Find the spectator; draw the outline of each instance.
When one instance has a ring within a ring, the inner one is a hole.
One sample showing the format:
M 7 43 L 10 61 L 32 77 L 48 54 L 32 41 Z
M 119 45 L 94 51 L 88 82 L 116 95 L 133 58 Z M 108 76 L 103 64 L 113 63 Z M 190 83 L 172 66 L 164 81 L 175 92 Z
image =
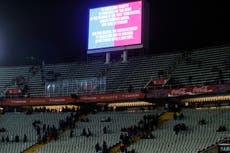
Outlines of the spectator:
M 86 136 L 87 135 L 85 127 L 84 129 L 83 127 L 82 136 Z
M 101 149 L 99 148 L 101 148 L 98 142 L 95 146 L 96 153 L 98 153 Z
M 174 120 L 177 120 L 177 114 L 175 112 L 173 115 Z
M 17 134 L 15 137 L 15 142 L 19 142 L 19 136 Z
M 71 129 L 70 134 L 70 138 L 74 137 L 73 136 L 73 129 Z
M 6 141 L 7 142 L 9 142 L 9 136 L 7 134 Z
M 106 134 L 107 132 L 107 130 L 106 125 L 103 129 L 103 133 Z
M 41 126 L 36 126 L 37 135 L 40 135 L 40 129 L 41 131 L 40 127 Z
M 151 132 L 149 135 L 149 139 L 155 139 L 155 137 Z
M 226 127 L 224 126 L 219 126 L 219 129 L 218 127 L 217 132 L 225 132 L 226 131 Z
M 120 140 L 123 141 L 124 137 L 123 133 L 121 133 L 120 136 Z
M 41 144 L 42 143 L 41 136 L 42 135 L 38 135 L 37 142 L 39 144 Z
M 120 143 L 120 149 L 122 153 L 125 151 L 125 144 L 124 143 Z
M 5 139 L 3 135 L 1 138 L 1 142 L 5 142 Z
M 180 123 L 180 124 L 175 125 L 173 129 L 176 135 L 180 132 L 178 131 L 187 131 L 188 129 L 188 128 L 184 123 Z
M 46 128 L 46 124 L 43 124 L 43 134 L 45 132 Z
M 109 116 L 108 118 L 104 117 L 101 119 L 101 122 L 111 122 L 111 118 Z
M 200 125 L 206 125 L 206 120 L 205 119 L 201 119 L 198 123 Z
M 6 129 L 4 128 L 0 128 L 0 132 L 6 132 Z
M 25 135 L 24 133 L 23 141 L 25 144 L 28 140 L 26 133 Z
M 174 129 L 173 129 L 176 135 L 178 134 L 179 130 L 178 126 L 174 126 Z
M 103 141 L 103 152 L 101 153 L 108 153 L 108 150 L 107 145 L 105 141 Z
M 179 119 L 181 120 L 184 119 L 184 114 L 181 112 L 179 115 Z
M 42 142 L 44 145 L 47 141 L 47 134 L 44 134 L 42 137 Z
M 92 135 L 92 134 L 89 128 L 88 127 L 88 132 L 86 136 L 88 137 Z

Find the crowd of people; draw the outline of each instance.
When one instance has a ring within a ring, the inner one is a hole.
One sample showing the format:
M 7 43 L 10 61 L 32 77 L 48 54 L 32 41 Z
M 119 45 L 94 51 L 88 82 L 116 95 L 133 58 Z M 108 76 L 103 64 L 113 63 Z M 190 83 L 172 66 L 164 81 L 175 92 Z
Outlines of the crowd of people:
M 75 125 L 77 121 L 86 122 L 90 122 L 89 118 L 85 117 L 84 118 L 80 118 L 81 115 L 86 115 L 89 113 L 86 111 L 75 111 L 74 109 L 64 108 L 63 109 L 63 110 L 68 112 L 69 111 L 72 113 L 64 119 L 60 119 L 59 121 L 59 125 L 60 126 L 56 127 L 53 125 L 49 125 L 46 123 L 44 123 L 39 120 L 35 120 L 32 124 L 36 132 L 37 138 L 37 142 L 40 143 L 47 143 L 48 141 L 53 139 L 56 140 L 58 139 L 58 132 L 61 131 L 65 131 L 68 129 L 70 129 L 69 137 L 72 138 L 74 137 L 74 131 Z M 137 137 L 141 139 L 155 139 L 155 137 L 152 133 L 159 125 L 159 115 L 157 114 L 153 114 L 149 115 L 144 115 L 142 119 L 135 125 L 129 127 L 125 127 L 121 129 L 120 140 L 118 144 L 122 153 L 135 153 L 135 150 L 132 150 L 128 151 L 127 146 L 135 142 Z M 117 145 L 108 147 L 106 141 L 102 141 L 104 142 L 100 145 L 98 142 L 95 146 L 95 148 L 96 152 L 100 153 L 109 153 L 109 151 Z M 88 128 L 83 128 L 81 136 L 84 136 L 89 137 L 93 135 L 92 134 L 91 130 Z M 2 138 L 2 142 L 6 141 L 7 142 L 18 142 L 19 140 L 18 136 L 15 136 L 14 140 L 10 137 Z M 186 126 L 182 123 L 175 126 L 175 132 L 177 133 L 181 130 L 185 130 Z M 112 118 L 105 116 L 99 121 L 104 122 L 112 122 Z M 45 108 L 40 108 L 33 111 L 37 112 L 50 112 L 50 110 Z M 181 119 L 184 117 L 182 113 L 180 115 L 176 114 L 174 115 L 174 119 Z M 103 130 L 103 134 L 108 134 L 108 128 L 110 127 L 104 126 L 102 130 Z M 24 139 L 23 137 L 23 142 L 27 142 L 28 140 L 27 136 L 25 135 Z
M 8 136 L 8 135 L 4 137 L 5 136 L 1 136 L 1 142 L 3 143 L 7 142 L 5 143 L 14 142 L 20 142 L 21 141 L 25 143 L 28 142 L 28 139 L 26 134 L 24 134 L 24 135 L 21 140 L 20 137 L 18 135 L 12 136 L 14 135 Z
M 95 146 L 96 153 L 109 153 L 109 147 L 108 149 L 107 144 L 104 140 L 102 145 L 101 147 L 99 143 L 98 142 Z
M 174 120 L 180 120 L 184 119 L 184 114 L 181 112 L 182 113 L 174 112 L 173 116 Z
M 88 127 L 87 130 L 84 128 L 83 128 L 81 136 L 86 136 L 87 137 L 92 136 L 92 133 L 90 129 Z
M 173 131 L 174 131 L 176 135 L 181 131 L 187 131 L 188 129 L 188 127 L 183 123 L 178 123 L 180 124 L 176 124 L 173 129 Z
M 44 143 L 48 143 L 46 142 L 54 138 L 54 140 L 57 140 L 58 136 L 58 132 L 57 128 L 53 125 L 51 127 L 48 125 L 44 123 L 43 125 L 40 120 L 35 120 L 32 124 L 35 130 L 36 130 L 37 140 L 37 141 L 39 144 Z
M 7 142 L 7 143 L 10 142 L 20 142 L 20 140 L 25 143 L 26 142 L 28 141 L 27 135 L 25 133 L 22 139 L 21 140 L 19 136 L 17 133 L 14 137 L 13 135 L 9 136 L 10 135 L 4 136 L 2 134 L 1 139 L 1 141 L 2 143 Z M 0 128 L 0 133 L 4 133 L 8 131 L 4 128 Z
M 71 108 L 67 107 L 63 107 L 59 110 L 55 109 L 51 109 L 44 107 L 38 107 L 40 108 L 31 109 L 26 113 L 30 112 L 28 113 L 31 114 L 34 112 L 57 112 L 61 110 L 61 112 L 74 112 L 78 111 L 78 109 L 74 107 Z
M 0 132 L 6 132 L 6 129 L 4 128 L 0 128 Z
M 208 122 L 204 119 L 202 119 L 198 121 L 198 124 L 201 125 L 206 125 L 207 123 Z
M 52 126 L 48 125 L 45 123 L 43 123 L 39 120 L 35 120 L 32 124 L 35 130 L 36 130 L 37 140 L 38 143 L 47 143 L 48 141 L 53 139 L 56 140 L 58 139 L 58 134 L 60 131 L 64 131 L 68 129 L 70 129 L 70 137 L 73 137 L 73 129 L 75 128 L 75 124 L 79 119 L 82 114 L 84 114 L 83 112 L 79 111 L 75 112 L 71 112 L 71 114 L 64 119 L 60 119 L 59 122 L 59 126 L 57 127 L 56 128 L 53 124 Z M 42 109 L 41 110 L 45 112 L 48 110 Z M 68 110 L 67 108 L 66 111 Z
M 219 126 L 219 127 L 216 132 L 223 132 L 227 131 L 226 127 L 224 126 Z
M 105 141 L 103 143 L 102 148 L 99 144 L 98 142 L 95 146 L 95 148 L 97 153 L 109 153 L 107 152 L 116 146 L 119 145 L 121 153 L 135 153 L 135 150 L 133 149 L 129 151 L 127 148 L 127 146 L 128 146 L 136 141 L 136 137 L 138 137 L 142 139 L 153 139 L 155 138 L 152 132 L 155 129 L 159 126 L 159 116 L 158 114 L 154 114 L 152 115 L 145 115 L 144 114 L 143 119 L 140 120 L 138 124 L 133 126 L 127 127 L 121 129 L 120 140 L 118 144 L 115 144 L 115 145 L 108 148 Z M 104 133 L 106 133 L 105 131 L 107 130 L 105 126 L 103 129 Z

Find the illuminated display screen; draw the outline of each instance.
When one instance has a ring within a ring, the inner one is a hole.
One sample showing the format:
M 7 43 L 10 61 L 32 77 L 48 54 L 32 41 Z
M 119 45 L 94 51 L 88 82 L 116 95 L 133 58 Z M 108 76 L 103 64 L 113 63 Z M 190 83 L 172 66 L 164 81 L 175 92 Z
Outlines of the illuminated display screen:
M 133 2 L 104 7 L 92 9 L 90 9 L 89 14 L 89 23 L 88 46 L 88 53 L 94 53 L 94 49 L 98 49 L 116 47 L 133 45 L 142 44 L 142 0 Z

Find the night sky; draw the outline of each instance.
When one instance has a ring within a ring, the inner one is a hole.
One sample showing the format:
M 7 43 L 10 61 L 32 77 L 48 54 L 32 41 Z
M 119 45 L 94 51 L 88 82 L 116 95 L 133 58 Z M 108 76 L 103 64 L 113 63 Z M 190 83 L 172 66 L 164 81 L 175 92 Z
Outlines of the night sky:
M 44 59 L 46 63 L 50 63 L 74 61 L 81 60 L 86 58 L 88 27 L 88 9 L 96 7 L 131 1 L 129 0 L 61 0 L 57 1 L 39 0 L 0 0 L 0 65 L 19 65 L 28 63 L 28 58 L 32 56 L 40 60 Z M 230 44 L 230 25 L 228 22 L 230 15 L 228 5 L 220 1 L 212 1 L 178 0 L 150 0 L 151 14 L 150 25 L 151 29 L 150 32 L 151 52 L 156 52 L 192 49 L 203 47 Z

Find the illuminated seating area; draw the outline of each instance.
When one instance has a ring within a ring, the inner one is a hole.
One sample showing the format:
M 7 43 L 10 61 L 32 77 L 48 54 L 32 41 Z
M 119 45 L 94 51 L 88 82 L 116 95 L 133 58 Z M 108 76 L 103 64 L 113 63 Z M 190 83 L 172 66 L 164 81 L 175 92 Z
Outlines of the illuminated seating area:
M 128 127 L 134 125 L 135 125 L 141 120 L 144 115 L 160 113 L 162 111 L 156 110 L 156 111 L 140 112 L 102 112 L 95 114 L 88 115 L 89 122 L 80 122 L 76 124 L 76 128 L 74 130 L 74 137 L 72 138 L 69 137 L 70 133 L 70 130 L 67 131 L 62 135 L 60 137 L 57 141 L 53 141 L 42 148 L 36 151 L 36 153 L 44 152 L 57 153 L 61 153 L 65 152 L 72 153 L 79 152 L 90 153 L 95 152 L 95 146 L 98 142 L 101 146 L 103 141 L 106 141 L 108 147 L 112 146 L 118 143 L 120 139 L 120 132 L 121 128 Z M 82 132 L 85 127 L 86 131 L 89 128 L 92 134 L 93 135 L 88 137 L 84 136 L 81 136 Z M 111 118 L 111 122 L 102 122 L 103 119 L 107 118 L 109 117 Z M 107 127 L 108 132 L 107 134 L 103 134 L 103 129 L 106 125 Z
M 20 152 L 26 149 L 31 146 L 37 142 L 37 137 L 35 128 L 34 128 L 32 123 L 36 120 L 42 121 L 41 122 L 40 126 L 42 130 L 42 125 L 45 124 L 51 126 L 59 127 L 59 121 L 60 119 L 64 119 L 71 113 L 44 113 L 46 112 L 38 113 L 34 113 L 30 115 L 27 115 L 23 113 L 16 112 L 14 113 L 7 113 L 1 116 L 0 119 L 0 127 L 6 129 L 6 132 L 1 132 L 0 135 L 1 140 L 0 145 L 0 153 L 11 153 Z M 11 137 L 12 137 L 14 141 L 17 134 L 19 137 L 19 142 L 7 142 L 6 141 L 6 137 L 8 136 L 10 141 L 11 141 Z M 28 141 L 24 143 L 23 140 L 24 134 L 26 134 L 28 139 Z M 5 142 L 2 142 L 2 137 L 4 137 L 5 138 Z
M 165 153 L 172 152 L 184 153 L 183 152 L 193 153 L 208 147 L 229 136 L 230 132 L 229 130 L 230 124 L 229 118 L 230 114 L 229 109 L 224 109 L 219 108 L 215 109 L 207 109 L 201 110 L 185 109 L 182 111 L 184 115 L 184 119 L 171 120 L 165 123 L 159 128 L 152 132 L 156 139 L 143 139 L 135 143 L 128 147 L 128 151 L 133 149 L 138 153 L 139 152 L 152 153 L 152 151 Z M 108 147 L 115 145 L 120 141 L 119 137 L 121 128 L 128 127 L 135 125 L 142 119 L 144 115 L 160 113 L 163 112 L 160 110 L 153 110 L 155 111 L 139 112 L 100 112 L 96 114 L 91 114 L 87 116 L 90 122 L 78 122 L 73 131 L 73 137 L 70 139 L 70 130 L 65 131 L 62 135 L 60 135 L 58 140 L 52 141 L 35 152 L 37 153 L 44 152 L 54 153 L 70 152 L 68 153 L 81 152 L 90 153 L 95 152 L 95 144 L 99 142 L 101 146 L 103 141 L 106 141 Z M 22 113 L 7 113 L 0 117 L 0 127 L 6 128 L 8 132 L 1 133 L 0 136 L 14 136 L 18 134 L 20 139 L 20 143 L 13 142 L 5 143 L 0 143 L 1 148 L 0 152 L 14 153 L 16 151 L 22 151 L 36 143 L 36 132 L 33 127 L 32 124 L 34 120 L 38 120 L 49 125 L 54 125 L 57 127 L 60 119 L 64 119 L 71 113 L 34 113 L 31 115 L 26 115 Z M 188 127 L 188 131 L 181 131 L 176 135 L 173 129 L 175 125 L 183 123 Z M 83 129 L 90 129 L 92 136 L 87 137 L 81 135 L 83 130 Z M 225 132 L 216 132 L 220 126 L 225 126 L 228 130 Z M 23 134 L 27 134 L 28 138 L 28 142 L 22 143 Z M 198 125 L 201 119 L 206 121 L 206 125 Z M 111 122 L 101 122 L 105 119 L 111 117 Z M 103 129 L 106 125 L 108 134 L 103 134 Z
M 185 109 L 182 111 L 185 117 L 181 120 L 171 120 L 167 122 L 160 128 L 153 132 L 153 135 L 157 138 L 153 139 L 148 139 L 142 140 L 130 146 L 128 150 L 135 149 L 137 153 L 145 151 L 143 152 L 147 153 L 157 152 L 166 153 L 170 152 L 185 153 L 183 152 L 189 153 L 193 153 L 206 148 L 225 138 L 229 136 L 230 132 L 229 130 L 230 124 L 229 117 L 230 113 L 229 109 L 224 109 L 202 110 L 195 110 Z M 176 135 L 173 129 L 175 125 L 181 123 L 185 123 L 186 126 L 188 126 L 188 131 L 181 131 Z M 219 126 L 226 126 L 227 130 L 226 132 L 216 132 Z M 205 119 L 207 123 L 206 125 L 199 125 L 199 120 Z
M 188 56 L 187 60 L 185 59 L 179 64 L 177 65 L 175 70 L 172 74 L 172 77 L 177 80 L 180 84 L 185 86 L 194 85 L 215 84 L 217 84 L 220 73 L 224 77 L 222 78 L 223 82 L 223 83 L 230 82 L 230 69 L 226 67 L 225 62 L 229 56 L 230 54 L 230 48 L 229 46 L 227 47 L 222 47 L 206 49 L 196 50 L 192 51 L 190 55 Z M 189 82 L 189 76 L 191 76 L 190 80 Z

